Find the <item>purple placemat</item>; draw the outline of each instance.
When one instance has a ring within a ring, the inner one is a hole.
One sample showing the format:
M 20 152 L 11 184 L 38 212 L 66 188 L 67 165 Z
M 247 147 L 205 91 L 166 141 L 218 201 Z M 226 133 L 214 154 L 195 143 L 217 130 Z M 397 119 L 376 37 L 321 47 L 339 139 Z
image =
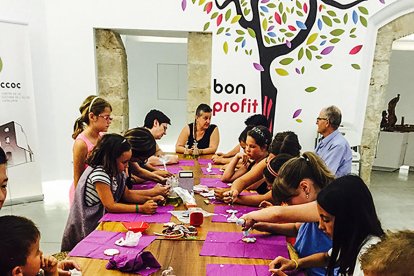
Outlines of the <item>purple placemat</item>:
M 227 264 L 207 264 L 206 271 L 206 276 L 226 276 L 230 275 L 247 276 L 270 276 L 269 267 L 265 265 L 247 265 Z
M 178 174 L 179 171 L 183 170 L 183 168 L 179 166 L 175 165 L 171 166 L 167 166 L 168 173 L 169 171 L 172 174 Z M 164 170 L 164 167 L 157 167 L 158 169 L 163 170 Z
M 206 271 L 206 276 L 226 276 L 230 275 L 247 276 L 268 276 L 273 275 L 269 271 L 269 267 L 266 265 L 250 265 L 228 264 L 207 264 Z M 293 271 L 291 272 L 284 272 L 288 275 L 293 276 L 305 276 L 304 272 L 298 271 Z
M 218 178 L 200 178 L 200 184 L 203 185 L 204 185 L 210 188 L 227 188 L 230 186 L 226 185 L 228 184 L 223 182 Z
M 289 258 L 287 247 L 286 239 L 284 236 L 280 236 L 264 234 L 252 234 L 248 236 L 256 238 L 256 243 L 246 243 L 242 241 L 243 236 L 242 232 L 208 232 L 199 256 L 214 256 L 223 257 L 246 258 L 250 258 L 267 259 L 272 260 L 278 256 Z
M 207 167 L 201 167 L 202 171 L 204 175 L 221 175 L 224 173 L 218 168 L 211 168 L 211 172 L 209 172 L 207 171 Z
M 151 189 L 155 186 L 156 186 L 157 183 L 153 181 L 146 181 L 146 182 L 139 184 L 135 184 L 132 186 L 132 190 L 146 190 Z
M 112 248 L 120 250 L 120 254 L 133 253 L 139 253 L 153 241 L 156 239 L 156 236 L 143 235 L 140 239 L 139 244 L 135 247 L 123 247 L 115 245 L 115 241 L 122 237 L 125 237 L 125 233 L 103 231 L 95 230 L 92 232 L 80 242 L 75 246 L 69 254 L 69 256 L 80 257 L 85 257 L 97 259 L 104 259 L 108 260 L 112 257 L 104 255 L 104 250 Z
M 195 164 L 194 160 L 190 160 L 188 159 L 186 160 L 179 160 L 178 165 L 183 166 L 189 166 L 193 167 Z
M 172 211 L 174 208 L 174 206 L 167 205 L 169 206 L 159 206 L 156 213 L 151 215 L 147 214 L 135 213 L 106 213 L 100 220 L 100 222 L 115 221 L 126 222 L 141 221 L 153 223 L 165 223 L 170 221 L 172 215 L 167 211 Z
M 239 211 L 235 214 L 239 219 L 242 215 L 243 215 L 253 211 L 260 209 L 256 207 L 237 205 L 229 206 L 231 205 L 217 205 L 216 207 L 215 205 L 214 213 L 218 215 L 213 216 L 212 221 L 213 222 L 227 222 L 227 218 L 231 216 L 231 214 L 227 213 L 227 210 L 231 210 L 230 209 Z
M 208 165 L 208 163 L 212 163 L 213 165 L 213 161 L 210 159 L 203 159 L 202 158 L 198 159 L 199 166 L 200 165 Z

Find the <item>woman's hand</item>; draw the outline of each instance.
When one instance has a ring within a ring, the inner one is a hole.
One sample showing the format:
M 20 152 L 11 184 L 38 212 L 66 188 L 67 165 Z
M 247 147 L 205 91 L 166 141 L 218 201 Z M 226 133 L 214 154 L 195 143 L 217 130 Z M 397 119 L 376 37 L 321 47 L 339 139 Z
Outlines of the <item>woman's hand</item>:
M 270 202 L 265 200 L 261 202 L 258 207 L 261 208 L 262 208 L 272 207 L 274 205 Z
M 149 200 L 144 203 L 144 204 L 140 206 L 139 211 L 142 213 L 148 214 L 152 214 L 156 212 L 158 206 L 156 202 L 153 200 Z
M 244 219 L 245 222 L 242 227 L 243 227 L 243 230 L 247 230 L 251 228 L 254 228 L 254 225 L 258 222 L 256 221 L 252 218 L 250 218 L 252 217 L 248 215 L 250 214 L 246 214 L 239 218 Z
M 224 196 L 225 198 L 224 193 L 230 190 L 227 188 L 217 188 L 215 189 L 214 190 L 214 194 L 216 199 L 223 201 L 224 201 Z
M 283 257 L 279 256 L 280 257 L 276 257 L 269 265 L 269 272 L 272 272 L 274 276 L 275 275 L 288 275 L 282 272 L 284 271 L 292 271 L 296 269 L 296 264 L 293 260 L 287 259 Z

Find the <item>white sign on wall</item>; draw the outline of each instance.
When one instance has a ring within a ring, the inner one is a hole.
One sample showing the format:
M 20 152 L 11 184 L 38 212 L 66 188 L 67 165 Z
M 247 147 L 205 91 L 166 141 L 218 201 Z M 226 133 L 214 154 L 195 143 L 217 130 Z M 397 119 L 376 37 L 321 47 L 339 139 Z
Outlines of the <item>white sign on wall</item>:
M 40 168 L 38 163 L 37 138 L 34 99 L 29 41 L 28 34 L 28 26 L 25 24 L 6 22 L 0 22 L 0 33 L 2 38 L 0 41 L 0 145 L 4 150 L 8 158 L 8 195 L 6 204 L 10 204 L 41 199 L 43 198 L 40 174 Z

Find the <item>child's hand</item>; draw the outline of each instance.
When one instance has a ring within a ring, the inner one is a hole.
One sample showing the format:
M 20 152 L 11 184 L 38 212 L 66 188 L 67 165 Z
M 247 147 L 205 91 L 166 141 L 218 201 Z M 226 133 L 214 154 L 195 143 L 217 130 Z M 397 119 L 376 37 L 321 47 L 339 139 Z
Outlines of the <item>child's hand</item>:
M 172 173 L 168 172 L 170 171 L 161 170 L 157 170 L 153 172 L 153 173 L 165 178 L 169 178 L 168 177 L 172 176 Z
M 41 267 L 44 271 L 45 276 L 57 276 L 58 274 L 58 269 L 57 265 L 58 263 L 57 259 L 51 256 L 43 256 L 42 254 L 41 259 Z
M 157 184 L 153 189 L 154 195 L 159 196 L 157 195 L 167 196 L 169 192 L 170 188 L 170 186 L 168 185 L 163 185 Z
M 258 207 L 261 208 L 265 208 L 273 206 L 273 204 L 268 201 L 265 200 L 261 202 Z
M 156 202 L 152 200 L 148 200 L 142 205 L 140 207 L 139 211 L 142 213 L 148 214 L 152 214 L 156 212 L 157 208 L 157 206 Z
M 223 201 L 225 196 L 224 195 L 225 191 L 226 192 L 230 190 L 227 188 L 218 188 L 214 189 L 214 194 L 216 199 L 221 200 Z
M 247 230 L 254 227 L 254 225 L 258 222 L 256 221 L 249 216 L 249 214 L 246 214 L 239 218 L 244 219 L 245 222 L 243 226 L 243 230 Z
M 165 204 L 165 198 L 161 195 L 157 195 L 159 196 L 152 197 L 152 201 L 153 200 L 158 204 L 156 205 L 161 205 Z
M 271 275 L 279 275 L 283 276 L 288 275 L 283 272 L 284 271 L 289 271 L 294 270 L 296 269 L 296 265 L 294 261 L 287 259 L 283 257 L 280 256 L 276 258 L 269 264 L 269 272 L 270 272 L 274 273 Z
M 60 261 L 57 265 L 58 271 L 59 276 L 70 276 L 71 274 L 69 271 L 69 270 L 74 269 L 81 270 L 80 266 L 74 261 L 72 260 L 62 260 L 64 261 Z

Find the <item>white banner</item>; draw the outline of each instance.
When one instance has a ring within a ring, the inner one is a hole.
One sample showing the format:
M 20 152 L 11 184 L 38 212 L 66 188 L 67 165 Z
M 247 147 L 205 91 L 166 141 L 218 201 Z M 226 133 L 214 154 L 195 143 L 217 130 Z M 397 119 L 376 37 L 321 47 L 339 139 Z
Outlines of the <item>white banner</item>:
M 6 153 L 8 158 L 8 195 L 6 204 L 11 204 L 34 200 L 43 199 L 40 171 L 40 166 L 36 162 L 38 158 L 34 96 L 32 78 L 28 25 L 23 24 L 7 22 L 0 22 L 0 33 L 2 38 L 0 41 L 0 145 Z

